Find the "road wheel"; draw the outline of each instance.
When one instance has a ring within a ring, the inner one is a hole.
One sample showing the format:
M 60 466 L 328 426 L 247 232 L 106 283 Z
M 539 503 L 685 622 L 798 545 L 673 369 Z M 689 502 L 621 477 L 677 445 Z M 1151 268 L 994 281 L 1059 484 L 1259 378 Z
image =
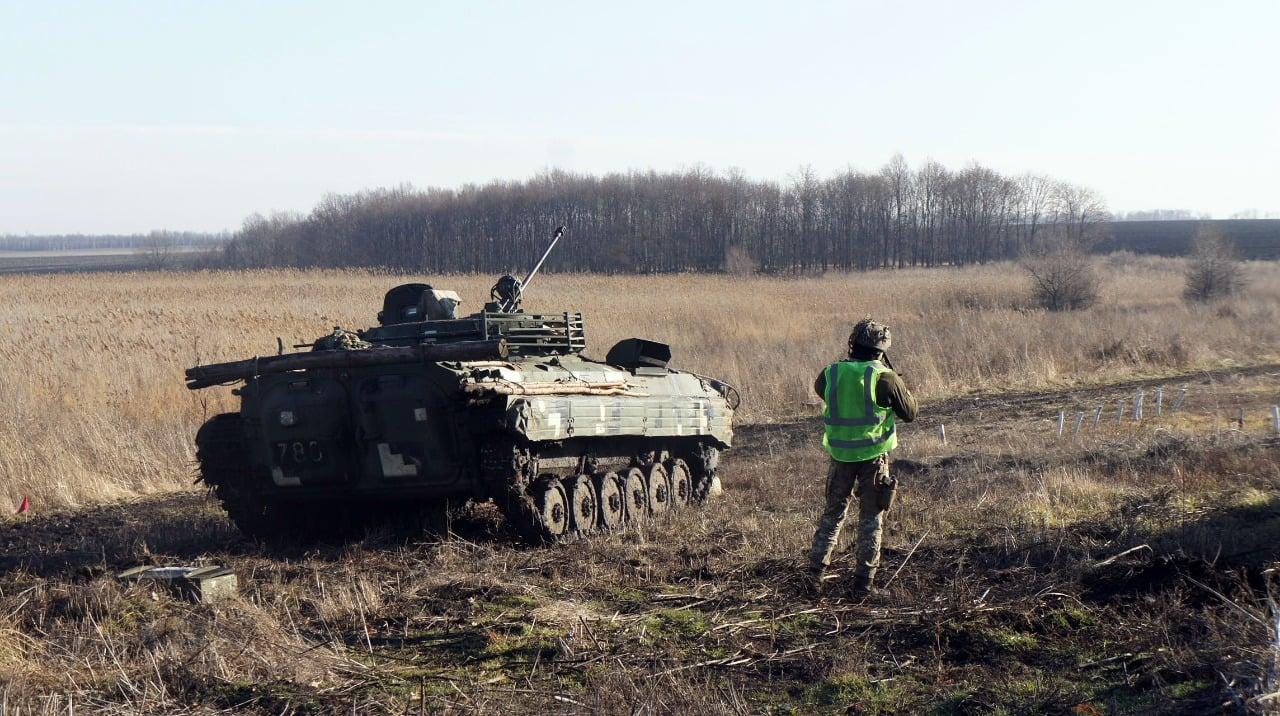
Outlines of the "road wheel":
M 675 459 L 668 463 L 668 471 L 671 488 L 671 503 L 673 508 L 678 509 L 688 505 L 691 501 L 693 489 L 690 469 L 683 460 Z
M 607 531 L 614 530 L 621 528 L 625 520 L 625 497 L 621 480 L 618 474 L 614 472 L 596 473 L 595 480 L 596 493 L 599 499 L 598 508 L 600 529 Z
M 554 541 L 563 537 L 569 528 L 569 508 L 566 493 L 559 480 L 552 478 L 543 478 L 536 483 L 532 491 L 534 503 L 537 509 L 544 538 L 548 541 Z
M 650 513 L 654 515 L 664 514 L 671 509 L 671 486 L 669 476 L 665 468 L 659 463 L 655 463 L 648 469 L 645 479 Z
M 567 494 L 569 517 L 569 526 L 572 531 L 578 534 L 586 534 L 595 530 L 598 521 L 599 503 L 595 487 L 590 477 L 586 475 L 578 475 L 573 477 L 565 478 L 562 483 Z
M 621 477 L 625 507 L 625 517 L 628 522 L 638 522 L 644 520 L 649 515 L 649 501 L 646 480 L 643 472 L 637 468 L 630 468 Z

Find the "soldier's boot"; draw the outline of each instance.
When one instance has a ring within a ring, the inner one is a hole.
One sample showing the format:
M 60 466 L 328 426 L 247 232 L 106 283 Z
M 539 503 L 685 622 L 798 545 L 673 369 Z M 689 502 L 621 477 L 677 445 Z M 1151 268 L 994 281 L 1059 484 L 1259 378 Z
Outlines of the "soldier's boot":
M 874 571 L 868 572 L 860 570 L 854 576 L 853 583 L 849 595 L 852 600 L 860 602 L 876 601 L 884 596 L 884 591 L 874 586 Z
M 810 563 L 805 572 L 803 583 L 806 591 L 812 595 L 817 596 L 821 594 L 826 583 L 836 576 L 828 572 L 825 566 L 819 563 Z

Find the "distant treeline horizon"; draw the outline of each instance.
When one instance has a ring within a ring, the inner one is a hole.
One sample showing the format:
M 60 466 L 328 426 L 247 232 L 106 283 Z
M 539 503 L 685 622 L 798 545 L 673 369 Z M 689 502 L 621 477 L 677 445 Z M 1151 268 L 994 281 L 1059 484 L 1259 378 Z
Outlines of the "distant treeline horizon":
M 899 156 L 872 173 L 851 169 L 823 178 L 804 168 L 786 183 L 749 179 L 738 173 L 694 169 L 675 172 L 637 171 L 599 176 L 552 170 L 522 181 L 497 181 L 454 189 L 398 187 L 327 196 L 307 215 L 251 216 L 225 249 L 227 264 L 239 267 L 365 267 L 427 272 L 503 272 L 529 266 L 539 255 L 555 225 L 569 226 L 566 244 L 549 259 L 548 270 L 605 272 L 740 271 L 788 272 L 966 264 L 1014 257 L 1040 242 L 1078 242 L 1095 235 L 1110 218 L 1102 198 L 1088 188 L 1038 175 L 1006 176 L 975 163 L 957 171 L 931 161 L 913 169 Z
M 160 245 L 171 247 L 187 247 L 219 244 L 231 240 L 234 235 L 228 232 L 212 233 L 206 232 L 155 230 L 145 233 L 123 234 L 62 234 L 28 235 L 8 234 L 0 235 L 0 251 L 62 251 L 116 249 L 152 249 Z
M 497 181 L 451 189 L 402 186 L 328 195 L 307 214 L 252 215 L 236 233 L 166 231 L 121 235 L 0 236 L 0 250 L 21 251 L 199 246 L 221 249 L 185 260 L 186 265 L 204 267 L 372 268 L 425 273 L 496 273 L 526 269 L 539 257 L 555 226 L 566 224 L 570 234 L 545 267 L 558 272 L 642 273 L 686 271 L 787 273 L 980 263 L 1017 258 L 1031 251 L 1066 246 L 1103 251 L 1184 254 L 1197 231 L 1209 224 L 1238 246 L 1246 258 L 1280 258 L 1280 220 L 1212 220 L 1187 211 L 1166 209 L 1111 215 L 1101 196 L 1088 188 L 1036 174 L 1006 176 L 975 163 L 956 171 L 931 160 L 914 169 L 897 156 L 872 173 L 850 169 L 823 178 L 804 168 L 785 182 L 749 179 L 737 172 L 716 172 L 700 168 L 674 172 L 640 171 L 596 175 L 549 171 L 525 180 Z

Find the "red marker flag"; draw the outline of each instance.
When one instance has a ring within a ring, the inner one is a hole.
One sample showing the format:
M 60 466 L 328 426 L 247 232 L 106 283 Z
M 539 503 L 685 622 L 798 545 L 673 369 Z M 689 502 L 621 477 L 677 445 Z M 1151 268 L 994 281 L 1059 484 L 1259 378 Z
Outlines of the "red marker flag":
M 26 513 L 30 510 L 30 503 L 28 497 L 24 496 L 17 510 L 17 514 L 21 514 Z

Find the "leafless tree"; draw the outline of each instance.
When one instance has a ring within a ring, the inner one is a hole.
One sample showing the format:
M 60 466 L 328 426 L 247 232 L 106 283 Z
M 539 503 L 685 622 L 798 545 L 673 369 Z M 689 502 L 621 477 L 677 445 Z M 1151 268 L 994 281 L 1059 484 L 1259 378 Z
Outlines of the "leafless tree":
M 1091 189 L 1066 182 L 1057 182 L 1052 189 L 1053 223 L 1063 231 L 1058 240 L 1080 251 L 1086 251 L 1103 238 L 1104 228 L 1110 219 L 1110 215 L 1102 198 Z
M 1036 245 L 1038 232 L 1049 219 L 1054 187 L 1054 181 L 1045 176 L 1027 173 L 1018 179 L 1021 214 L 1019 218 L 1020 238 L 1019 250 L 1024 251 L 1028 248 Z
M 146 267 L 151 270 L 161 270 L 167 268 L 173 259 L 179 245 L 178 236 L 171 232 L 163 231 L 152 231 L 135 251 L 142 256 Z
M 976 164 L 955 172 L 933 161 L 913 172 L 903 157 L 897 156 L 875 173 L 848 169 L 825 178 L 804 166 L 785 184 L 750 180 L 740 172 L 719 174 L 701 166 L 673 173 L 633 172 L 592 176 L 552 170 L 523 181 L 501 181 L 452 189 L 398 187 L 325 197 L 308 215 L 250 216 L 225 252 L 228 263 L 241 266 L 337 266 L 382 267 L 420 272 L 499 272 L 520 269 L 536 259 L 550 226 L 569 224 L 573 251 L 558 252 L 549 259 L 548 270 L 610 272 L 722 271 L 744 264 L 725 260 L 732 253 L 748 256 L 761 272 L 771 273 L 975 263 L 1018 257 L 1028 244 L 1086 244 L 1107 217 L 1100 200 L 1089 190 L 1040 177 L 1015 179 Z

